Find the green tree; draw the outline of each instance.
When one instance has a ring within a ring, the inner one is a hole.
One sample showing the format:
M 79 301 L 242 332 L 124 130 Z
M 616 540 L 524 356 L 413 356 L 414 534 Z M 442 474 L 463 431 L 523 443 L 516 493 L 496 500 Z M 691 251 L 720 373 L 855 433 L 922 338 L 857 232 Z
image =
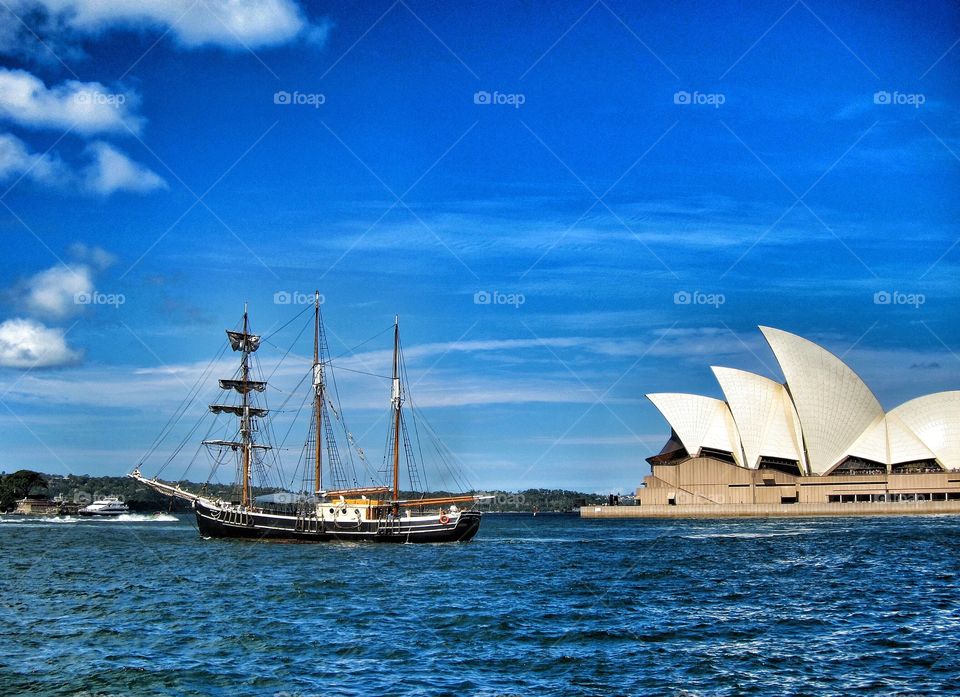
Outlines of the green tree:
M 49 484 L 42 474 L 28 470 L 19 470 L 3 477 L 0 481 L 0 510 L 6 511 L 11 510 L 15 507 L 17 501 L 31 494 L 46 494 Z

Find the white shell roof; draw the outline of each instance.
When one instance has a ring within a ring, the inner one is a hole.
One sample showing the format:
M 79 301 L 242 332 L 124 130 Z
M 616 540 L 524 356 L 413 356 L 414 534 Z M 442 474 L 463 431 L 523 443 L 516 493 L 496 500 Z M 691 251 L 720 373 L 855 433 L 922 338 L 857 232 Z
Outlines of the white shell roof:
M 911 430 L 893 410 L 887 414 L 885 421 L 887 426 L 888 458 L 888 464 L 909 462 L 932 459 L 937 457 L 915 432 Z M 954 429 L 957 423 L 955 419 Z
M 868 428 L 884 415 L 884 411 L 874 395 L 856 373 L 834 355 L 811 341 L 784 331 L 768 327 L 760 327 L 780 365 L 800 420 L 811 473 L 823 474 L 839 462 Z
M 731 452 L 737 465 L 743 465 L 743 460 L 739 436 L 730 410 L 724 401 L 699 395 L 680 393 L 659 393 L 647 395 L 671 425 L 690 455 L 696 456 L 702 447 Z
M 888 452 L 887 431 L 887 424 L 886 419 L 882 414 L 867 428 L 850 448 L 846 454 L 852 455 L 879 463 L 890 464 Z
M 911 400 L 886 413 L 865 383 L 842 360 L 816 344 L 791 333 L 768 327 L 760 327 L 784 372 L 785 385 L 756 374 L 729 368 L 712 368 L 727 401 L 692 394 L 664 393 L 647 395 L 671 425 L 689 454 L 696 455 L 704 447 L 731 452 L 738 465 L 756 469 L 762 456 L 798 460 L 803 471 L 818 475 L 826 474 L 850 455 L 889 465 L 935 459 L 945 468 L 960 470 L 960 391 L 940 392 Z
M 948 391 L 931 394 L 913 399 L 891 410 L 890 415 L 898 419 L 932 452 L 943 466 L 948 469 L 960 469 L 960 391 Z
M 747 468 L 757 468 L 761 456 L 765 456 L 795 460 L 805 469 L 805 460 L 800 433 L 800 425 L 791 400 L 784 386 L 768 378 L 742 370 L 720 367 L 711 367 L 724 393 L 741 438 Z

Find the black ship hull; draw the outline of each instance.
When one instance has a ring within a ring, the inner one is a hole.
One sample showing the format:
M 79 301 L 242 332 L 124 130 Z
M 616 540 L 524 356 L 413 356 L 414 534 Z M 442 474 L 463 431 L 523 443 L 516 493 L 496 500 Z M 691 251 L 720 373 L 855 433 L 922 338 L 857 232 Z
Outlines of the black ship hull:
M 215 508 L 199 500 L 193 503 L 198 526 L 201 536 L 212 538 L 229 538 L 269 541 L 315 542 L 435 543 L 448 542 L 466 542 L 472 539 L 479 530 L 482 514 L 477 511 L 463 511 L 454 519 L 444 523 L 438 518 L 427 521 L 388 517 L 384 519 L 343 524 L 287 514 Z

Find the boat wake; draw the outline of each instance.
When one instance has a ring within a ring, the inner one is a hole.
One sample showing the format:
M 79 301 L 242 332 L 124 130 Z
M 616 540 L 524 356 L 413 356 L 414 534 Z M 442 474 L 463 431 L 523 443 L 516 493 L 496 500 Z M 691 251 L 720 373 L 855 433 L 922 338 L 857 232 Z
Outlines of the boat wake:
M 174 515 L 166 513 L 146 514 L 140 514 L 132 513 L 130 514 L 123 514 L 106 518 L 103 520 L 119 522 L 177 522 L 178 520 Z
M 145 514 L 132 513 L 115 516 L 92 517 L 70 516 L 41 517 L 33 516 L 6 516 L 0 519 L 0 523 L 28 525 L 45 524 L 74 524 L 82 522 L 178 522 L 178 517 L 167 513 Z
M 58 516 L 54 517 L 46 516 L 41 517 L 37 516 L 4 516 L 0 521 L 0 523 L 15 525 L 57 524 L 67 524 L 80 522 L 81 518 L 74 516 Z

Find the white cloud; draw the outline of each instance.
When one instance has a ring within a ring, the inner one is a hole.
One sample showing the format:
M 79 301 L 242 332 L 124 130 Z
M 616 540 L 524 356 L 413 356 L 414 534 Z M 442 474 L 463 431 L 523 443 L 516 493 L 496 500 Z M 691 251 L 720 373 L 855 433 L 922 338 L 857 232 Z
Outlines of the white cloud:
M 73 129 L 82 135 L 104 132 L 125 132 L 127 128 L 135 132 L 141 128 L 142 120 L 135 112 L 138 100 L 135 94 L 112 93 L 99 83 L 72 81 L 48 88 L 40 79 L 25 71 L 0 68 L 0 118 L 31 128 Z M 79 172 L 63 164 L 55 154 L 36 154 L 20 139 L 10 134 L 0 134 L 0 181 L 23 175 L 37 182 L 48 184 L 70 183 L 79 190 L 106 196 L 117 191 L 147 192 L 168 187 L 164 179 L 149 169 L 135 162 L 113 146 L 101 141 L 92 142 L 86 150 L 91 162 Z
M 37 182 L 52 184 L 62 183 L 68 176 L 68 172 L 60 160 L 55 155 L 34 153 L 30 151 L 24 142 L 11 134 L 0 134 L 0 181 L 20 177 L 25 177 Z
M 71 256 L 82 262 L 88 262 L 94 266 L 97 270 L 104 270 L 116 263 L 116 256 L 96 245 L 90 245 L 80 242 L 76 242 L 69 247 L 68 251 Z
M 190 48 L 209 45 L 231 48 L 254 48 L 282 44 L 299 37 L 312 42 L 323 42 L 326 38 L 329 27 L 327 23 L 311 24 L 298 4 L 292 0 L 222 0 L 218 1 L 176 0 L 14 0 L 13 7 L 20 16 L 45 13 L 43 25 L 54 24 L 66 32 L 89 36 L 104 33 L 114 28 L 137 30 L 148 28 L 161 32 L 169 32 L 182 46 Z
M 62 318 L 78 312 L 83 307 L 76 300 L 78 294 L 91 294 L 94 289 L 93 276 L 90 268 L 85 265 L 77 265 L 71 268 L 56 266 L 40 272 L 26 280 L 23 285 L 24 296 L 23 301 L 26 308 L 33 313 L 54 318 Z
M 167 189 L 167 184 L 164 179 L 151 170 L 133 161 L 109 144 L 99 141 L 92 144 L 89 149 L 95 159 L 83 172 L 83 185 L 88 190 L 101 195 L 108 195 L 118 191 L 144 193 L 159 189 Z
M 105 196 L 120 191 L 143 193 L 167 188 L 166 181 L 150 169 L 133 161 L 123 153 L 107 143 L 96 141 L 86 149 L 92 161 L 78 171 L 62 161 L 56 154 L 43 154 L 31 152 L 26 143 L 11 134 L 0 133 L 0 182 L 25 178 L 44 185 L 69 187 L 84 192 Z M 94 248 L 90 248 L 80 258 L 104 269 L 111 264 L 110 255 L 104 256 Z
M 70 247 L 70 255 L 80 261 L 71 267 L 61 264 L 41 271 L 21 281 L 5 293 L 13 298 L 13 302 L 32 315 L 59 320 L 77 313 L 82 310 L 95 290 L 94 280 L 95 272 L 104 270 L 115 262 L 115 257 L 100 247 L 78 243 Z M 28 368 L 57 366 L 77 362 L 81 357 L 80 353 L 69 348 L 62 328 L 48 327 L 34 319 L 12 318 L 0 323 L 0 367 Z
M 136 94 L 115 92 L 97 82 L 83 82 L 71 80 L 49 88 L 37 77 L 26 71 L 0 68 L 0 117 L 26 127 L 40 129 L 73 129 L 84 134 L 103 132 L 125 132 L 127 127 L 136 132 L 142 126 L 142 119 L 134 113 L 139 101 Z
M 49 328 L 33 320 L 14 318 L 0 324 L 0 366 L 19 368 L 49 367 L 62 365 L 74 362 L 79 358 L 79 353 L 69 348 L 66 343 L 64 330 L 57 328 Z

